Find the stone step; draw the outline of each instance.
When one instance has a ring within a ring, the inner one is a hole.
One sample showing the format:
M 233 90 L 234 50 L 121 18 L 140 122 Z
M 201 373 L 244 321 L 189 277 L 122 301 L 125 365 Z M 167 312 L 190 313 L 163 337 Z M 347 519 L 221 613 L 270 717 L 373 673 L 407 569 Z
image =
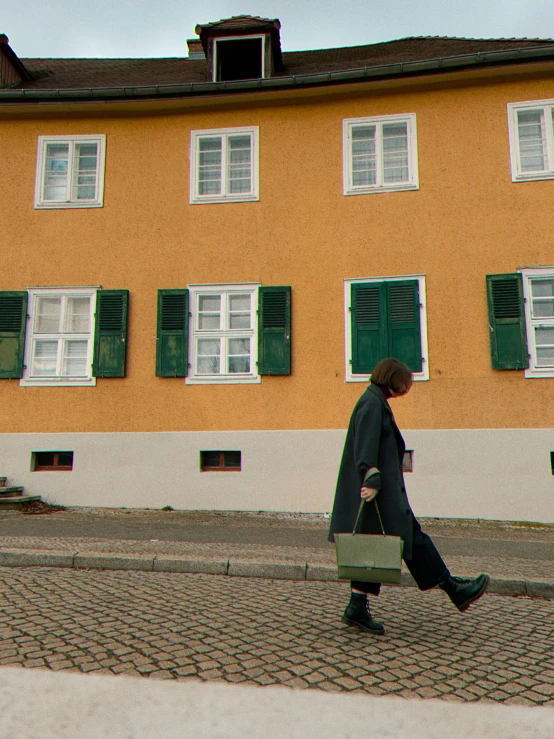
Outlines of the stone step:
M 19 486 L 9 487 L 3 486 L 5 487 L 0 488 L 0 498 L 11 497 L 17 497 L 22 496 L 24 488 Z
M 6 485 L 7 477 L 3 476 L 5 477 L 0 476 L 0 487 L 5 487 Z
M 41 500 L 41 495 L 36 495 L 34 496 L 27 496 L 5 497 L 0 497 L 0 511 L 8 509 L 17 509 L 21 508 L 26 504 L 32 502 Z

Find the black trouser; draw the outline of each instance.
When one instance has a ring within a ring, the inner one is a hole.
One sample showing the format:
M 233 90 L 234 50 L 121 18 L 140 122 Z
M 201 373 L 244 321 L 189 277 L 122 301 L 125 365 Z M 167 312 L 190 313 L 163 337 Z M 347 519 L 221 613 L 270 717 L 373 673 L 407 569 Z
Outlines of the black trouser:
M 422 531 L 420 524 L 412 513 L 413 533 L 411 560 L 404 558 L 407 567 L 420 590 L 428 590 L 438 585 L 444 577 L 450 574 L 448 569 L 430 537 Z M 380 584 L 376 583 L 357 581 L 351 581 L 351 588 L 370 594 L 379 595 L 380 589 Z

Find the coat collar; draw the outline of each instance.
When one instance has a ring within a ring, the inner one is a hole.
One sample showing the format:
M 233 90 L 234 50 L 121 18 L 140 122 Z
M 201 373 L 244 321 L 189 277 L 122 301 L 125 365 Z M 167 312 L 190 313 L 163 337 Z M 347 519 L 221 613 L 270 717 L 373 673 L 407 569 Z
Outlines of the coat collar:
M 370 384 L 366 391 L 371 392 L 377 396 L 388 411 L 392 414 L 392 409 L 389 404 L 388 401 L 383 392 L 377 385 Z

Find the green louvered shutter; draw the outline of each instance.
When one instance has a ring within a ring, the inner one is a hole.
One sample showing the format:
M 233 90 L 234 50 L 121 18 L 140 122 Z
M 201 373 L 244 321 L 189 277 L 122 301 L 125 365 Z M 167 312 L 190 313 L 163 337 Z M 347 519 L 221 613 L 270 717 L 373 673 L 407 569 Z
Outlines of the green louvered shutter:
M 386 283 L 353 283 L 351 289 L 352 374 L 370 374 L 373 370 L 378 361 L 388 356 L 388 336 L 386 314 Z
M 0 378 L 22 378 L 24 365 L 24 352 L 27 311 L 27 291 L 1 291 L 0 296 Z
M 188 375 L 188 336 L 189 314 L 189 293 L 187 289 L 160 289 L 158 293 L 157 334 L 156 369 L 156 376 L 163 377 L 183 377 Z
M 259 287 L 258 332 L 258 371 L 260 375 L 291 375 L 291 290 L 290 286 L 277 286 Z
M 129 290 L 101 290 L 97 292 L 93 377 L 125 377 L 126 359 L 128 300 Z
M 524 369 L 529 366 L 523 297 L 522 276 L 518 273 L 511 274 L 495 274 L 486 276 L 492 368 L 505 370 Z
M 422 367 L 420 318 L 419 286 L 417 280 L 408 280 L 404 281 L 393 281 L 386 283 L 387 289 L 387 308 L 389 343 L 388 350 L 388 356 L 393 357 L 403 362 L 414 372 L 421 372 Z

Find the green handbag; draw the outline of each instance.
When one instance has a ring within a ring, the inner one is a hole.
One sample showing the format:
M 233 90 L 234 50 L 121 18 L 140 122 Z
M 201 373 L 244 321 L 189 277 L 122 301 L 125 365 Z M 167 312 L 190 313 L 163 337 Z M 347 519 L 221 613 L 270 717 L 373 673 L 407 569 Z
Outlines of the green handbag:
M 352 533 L 343 533 L 335 534 L 335 543 L 338 573 L 338 579 L 391 584 L 400 584 L 403 547 L 403 540 L 397 536 L 390 536 L 385 534 L 377 502 L 374 500 L 381 527 L 382 534 L 374 535 L 368 535 L 356 533 L 356 528 L 360 519 L 365 501 L 362 499 Z

